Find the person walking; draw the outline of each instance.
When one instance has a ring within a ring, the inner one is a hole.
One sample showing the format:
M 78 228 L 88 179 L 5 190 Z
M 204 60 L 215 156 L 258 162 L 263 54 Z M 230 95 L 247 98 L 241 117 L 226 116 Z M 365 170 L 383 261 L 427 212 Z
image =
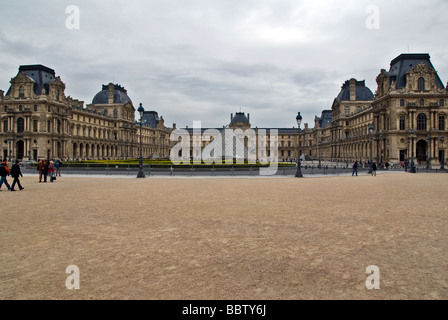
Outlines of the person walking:
M 373 162 L 372 167 L 372 176 L 376 176 L 377 166 L 375 162 Z
M 15 164 L 12 166 L 11 171 L 11 177 L 14 178 L 10 191 L 16 191 L 14 188 L 16 184 L 17 184 L 20 190 L 22 190 L 24 189 L 21 184 L 19 178 L 19 177 L 23 177 L 23 175 L 21 172 L 20 165 L 18 160 L 16 160 Z
M 8 190 L 11 190 L 11 187 L 7 181 L 7 177 L 10 173 L 10 171 L 7 165 L 6 161 L 3 161 L 0 166 L 0 189 L 3 184 L 5 184 Z
M 42 182 L 43 170 L 44 163 L 43 160 L 39 160 L 37 167 L 37 171 L 39 172 L 39 183 L 41 183 Z
M 45 160 L 44 159 L 42 167 L 43 181 L 45 183 L 47 182 L 48 168 L 49 163 Z
M 61 177 L 60 170 L 60 169 L 62 165 L 62 162 L 59 158 L 55 163 L 55 167 L 56 171 L 55 172 L 55 176 L 59 175 L 59 177 Z
M 54 174 L 55 170 L 54 167 L 54 163 L 55 162 L 51 161 L 50 160 L 48 168 L 48 172 L 50 176 L 50 182 L 53 182 L 54 180 Z
M 353 177 L 356 173 L 356 176 L 358 176 L 358 162 L 356 161 L 353 165 L 353 170 L 352 175 Z

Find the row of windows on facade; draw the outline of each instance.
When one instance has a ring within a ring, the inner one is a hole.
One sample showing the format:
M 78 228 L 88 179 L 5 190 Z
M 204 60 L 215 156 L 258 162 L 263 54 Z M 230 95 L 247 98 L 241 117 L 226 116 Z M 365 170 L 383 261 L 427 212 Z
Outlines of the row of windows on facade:
M 425 105 L 425 101 L 424 99 L 420 99 L 419 104 L 420 107 L 424 107 Z M 443 107 L 445 105 L 444 101 L 445 103 L 444 99 L 441 99 L 440 98 L 438 107 L 439 106 Z M 406 100 L 402 99 L 400 101 L 400 106 L 403 107 L 405 106 L 405 101 Z M 408 106 L 415 106 L 415 103 L 408 103 Z
M 364 135 L 365 136 L 369 134 L 367 125 L 362 128 L 357 128 L 350 131 L 350 130 L 345 131 L 345 138 L 348 139 L 352 136 L 355 137 Z M 426 131 L 428 127 L 428 119 L 426 114 L 419 114 L 417 117 L 416 130 L 421 131 Z M 438 117 L 438 130 L 444 131 L 446 127 L 446 118 L 443 114 Z M 406 116 L 400 116 L 399 121 L 399 131 L 403 131 L 408 129 L 406 125 L 407 121 Z M 384 122 L 383 130 L 389 130 L 389 127 L 386 128 L 386 123 Z
M 350 116 L 350 107 L 346 106 L 345 109 L 345 116 L 348 117 Z M 443 107 L 445 104 L 445 100 L 440 98 L 438 107 L 439 106 Z M 425 101 L 424 99 L 420 99 L 419 103 L 420 107 L 424 107 L 425 105 Z M 401 99 L 400 102 L 400 106 L 403 107 L 405 106 L 405 99 Z M 357 110 L 358 113 L 366 109 L 359 106 L 358 105 Z M 415 106 L 415 104 L 414 103 L 410 103 L 407 105 L 411 106 Z
M 113 114 L 114 119 L 118 118 L 118 110 L 116 109 L 114 109 Z M 18 110 L 20 112 L 22 112 L 24 110 L 22 105 L 19 105 Z M 38 111 L 38 106 L 36 105 L 35 104 L 33 109 L 35 113 L 36 112 Z M 103 115 L 108 116 L 108 111 L 106 108 L 103 112 Z M 8 112 L 8 106 L 4 106 L 4 112 Z M 51 107 L 49 106 L 47 106 L 47 111 L 50 112 L 51 112 Z M 128 112 L 126 114 L 128 119 L 131 119 Z M 60 113 L 60 108 L 57 108 L 57 113 Z M 80 120 L 80 115 L 77 115 L 77 120 Z M 94 118 L 93 120 L 95 124 L 96 123 L 96 119 Z M 89 123 L 92 121 L 90 120 L 92 119 L 88 118 Z M 83 116 L 83 121 L 85 121 L 85 116 Z M 74 115 L 72 115 L 72 119 L 74 119 Z M 68 113 L 68 110 L 66 110 L 66 113 Z M 103 120 L 103 123 L 105 123 L 105 120 Z M 101 120 L 98 121 L 101 122 Z

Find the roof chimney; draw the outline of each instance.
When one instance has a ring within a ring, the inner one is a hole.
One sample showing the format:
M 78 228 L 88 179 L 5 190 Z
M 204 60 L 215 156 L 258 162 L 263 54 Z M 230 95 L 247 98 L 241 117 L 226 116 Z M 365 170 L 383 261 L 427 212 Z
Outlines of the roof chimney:
M 356 79 L 352 78 L 351 80 L 350 78 L 350 101 L 355 101 L 356 99 Z
M 114 102 L 114 93 L 115 87 L 113 83 L 109 83 L 108 88 L 108 104 L 113 104 Z

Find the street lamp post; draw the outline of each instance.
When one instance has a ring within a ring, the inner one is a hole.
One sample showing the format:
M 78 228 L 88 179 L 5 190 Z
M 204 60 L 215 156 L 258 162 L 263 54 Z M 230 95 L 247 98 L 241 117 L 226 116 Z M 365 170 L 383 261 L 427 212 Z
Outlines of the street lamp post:
M 297 170 L 295 176 L 297 178 L 303 178 L 303 175 L 301 171 L 301 167 L 300 150 L 300 126 L 303 118 L 302 117 L 300 114 L 300 112 L 298 112 L 296 119 L 298 126 L 298 155 L 297 166 Z
M 372 164 L 373 158 L 372 160 L 373 144 L 373 131 L 374 129 L 373 124 L 370 124 L 369 128 L 370 140 L 370 161 L 368 174 L 372 174 L 373 169 L 372 168 L 373 162 Z
M 410 173 L 416 173 L 416 169 L 414 163 L 414 131 L 411 127 L 410 131 L 411 139 L 411 162 Z
M 318 168 L 321 169 L 321 142 L 318 142 L 318 158 L 319 156 L 318 162 L 319 160 L 318 164 Z
M 140 103 L 138 110 L 140 117 L 140 148 L 139 167 L 139 171 L 137 177 L 138 178 L 145 178 L 145 175 L 143 171 L 143 167 L 142 150 L 142 127 L 143 119 L 142 119 L 144 112 L 144 108 L 142 107 L 142 103 Z
M 11 144 L 12 138 L 10 137 L 8 138 L 9 146 L 9 154 L 8 152 L 9 156 L 8 155 L 9 159 L 9 162 L 11 162 L 11 155 L 12 151 L 11 148 Z
M 384 163 L 383 162 L 383 156 L 384 148 L 383 137 L 384 137 L 381 133 L 380 135 L 381 144 L 381 148 L 380 153 L 381 151 L 380 158 L 380 164 Z
M 440 137 L 442 144 L 442 152 L 441 156 L 442 156 L 441 162 L 442 162 L 441 166 L 441 170 L 444 170 L 445 169 L 444 164 L 445 152 L 443 146 L 444 140 L 444 136 L 442 133 L 441 139 Z

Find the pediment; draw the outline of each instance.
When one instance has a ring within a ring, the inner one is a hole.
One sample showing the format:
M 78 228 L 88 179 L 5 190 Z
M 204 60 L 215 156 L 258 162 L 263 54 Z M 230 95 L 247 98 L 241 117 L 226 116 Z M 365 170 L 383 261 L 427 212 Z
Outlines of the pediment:
M 12 84 L 15 83 L 33 83 L 34 85 L 35 81 L 31 78 L 29 77 L 23 72 L 19 72 L 17 76 L 11 79 L 10 83 Z
M 436 71 L 432 68 L 427 66 L 422 62 L 421 61 L 418 65 L 410 69 L 407 73 L 410 74 L 416 74 L 420 75 L 429 74 L 434 74 L 435 72 Z

